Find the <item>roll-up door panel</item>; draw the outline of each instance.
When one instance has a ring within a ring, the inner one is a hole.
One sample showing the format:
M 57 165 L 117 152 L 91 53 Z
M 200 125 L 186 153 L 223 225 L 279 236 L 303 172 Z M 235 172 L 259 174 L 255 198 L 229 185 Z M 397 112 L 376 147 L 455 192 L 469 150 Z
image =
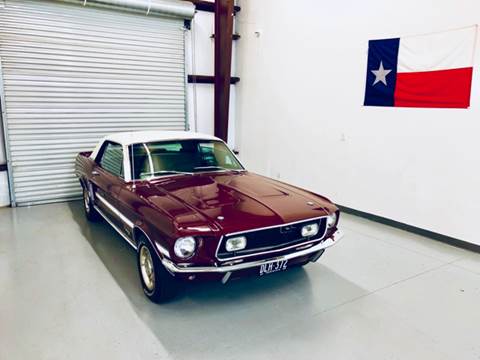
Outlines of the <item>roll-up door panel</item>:
M 73 171 L 75 157 L 78 152 L 91 150 L 101 137 L 113 132 L 152 129 L 185 130 L 185 64 L 183 19 L 152 16 L 51 1 L 6 0 L 4 8 L 0 7 L 0 56 L 5 109 L 4 116 L 13 189 L 16 205 L 24 205 L 69 200 L 80 196 L 80 187 Z

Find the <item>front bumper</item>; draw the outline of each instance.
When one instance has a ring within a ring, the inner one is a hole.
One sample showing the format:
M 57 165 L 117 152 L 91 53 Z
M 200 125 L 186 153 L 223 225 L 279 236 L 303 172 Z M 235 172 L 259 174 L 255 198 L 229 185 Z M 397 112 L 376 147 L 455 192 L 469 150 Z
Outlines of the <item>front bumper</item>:
M 182 267 L 178 266 L 169 259 L 163 258 L 162 262 L 166 269 L 173 274 L 185 274 L 189 275 L 213 273 L 216 274 L 228 274 L 234 272 L 258 267 L 262 265 L 276 262 L 284 260 L 289 260 L 307 257 L 317 253 L 333 245 L 343 237 L 343 233 L 337 229 L 337 231 L 327 239 L 320 243 L 310 247 L 302 249 L 303 245 L 298 246 L 299 250 L 287 254 L 266 259 L 225 265 L 204 267 L 198 267 L 194 266 Z

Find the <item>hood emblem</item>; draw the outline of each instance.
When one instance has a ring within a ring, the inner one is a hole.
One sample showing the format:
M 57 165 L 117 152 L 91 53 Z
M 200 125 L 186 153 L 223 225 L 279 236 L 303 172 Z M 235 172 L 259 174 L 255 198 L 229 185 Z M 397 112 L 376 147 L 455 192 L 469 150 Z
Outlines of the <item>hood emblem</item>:
M 314 202 L 310 201 L 309 202 L 308 200 L 307 205 L 312 206 L 316 205 L 315 204 Z
M 224 216 L 217 216 L 217 220 L 221 221 L 224 220 Z

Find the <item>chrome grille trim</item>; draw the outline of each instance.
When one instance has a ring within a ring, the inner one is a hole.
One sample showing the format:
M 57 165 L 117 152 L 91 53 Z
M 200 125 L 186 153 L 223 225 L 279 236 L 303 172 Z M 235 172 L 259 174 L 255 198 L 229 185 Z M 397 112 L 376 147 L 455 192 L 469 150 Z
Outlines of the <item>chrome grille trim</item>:
M 324 238 L 328 231 L 328 226 L 325 226 L 325 230 L 323 234 L 315 239 L 310 240 L 293 245 L 287 246 L 281 248 L 252 253 L 253 254 L 248 254 L 230 257 L 228 258 L 219 258 L 218 255 L 220 247 L 224 240 L 228 237 L 236 235 L 240 235 L 247 234 L 252 232 L 270 229 L 281 228 L 283 227 L 310 221 L 317 221 L 328 217 L 328 215 L 324 215 L 319 217 L 311 218 L 283 224 L 264 227 L 258 228 L 226 234 L 221 237 L 218 243 L 215 255 L 216 259 L 221 262 L 247 258 L 257 256 L 268 254 L 272 254 L 284 251 L 291 249 L 295 249 L 306 245 L 312 243 L 319 242 Z
M 170 272 L 174 274 L 178 273 L 183 274 L 210 273 L 224 273 L 252 268 L 262 265 L 283 260 L 288 260 L 311 254 L 327 248 L 333 245 L 340 240 L 343 236 L 342 232 L 337 229 L 330 237 L 321 243 L 306 249 L 276 257 L 258 260 L 250 262 L 244 262 L 235 264 L 215 266 L 197 267 L 188 267 L 182 268 L 173 263 L 171 260 L 166 259 L 162 259 L 163 264 Z

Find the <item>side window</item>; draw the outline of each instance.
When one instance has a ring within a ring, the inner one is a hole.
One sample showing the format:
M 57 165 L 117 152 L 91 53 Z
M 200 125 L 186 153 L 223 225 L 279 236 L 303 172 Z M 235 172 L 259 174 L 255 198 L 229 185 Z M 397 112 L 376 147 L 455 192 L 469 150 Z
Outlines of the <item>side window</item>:
M 122 146 L 118 144 L 112 143 L 106 143 L 103 150 L 99 163 L 100 167 L 114 175 L 118 176 L 123 178 L 123 153 Z

